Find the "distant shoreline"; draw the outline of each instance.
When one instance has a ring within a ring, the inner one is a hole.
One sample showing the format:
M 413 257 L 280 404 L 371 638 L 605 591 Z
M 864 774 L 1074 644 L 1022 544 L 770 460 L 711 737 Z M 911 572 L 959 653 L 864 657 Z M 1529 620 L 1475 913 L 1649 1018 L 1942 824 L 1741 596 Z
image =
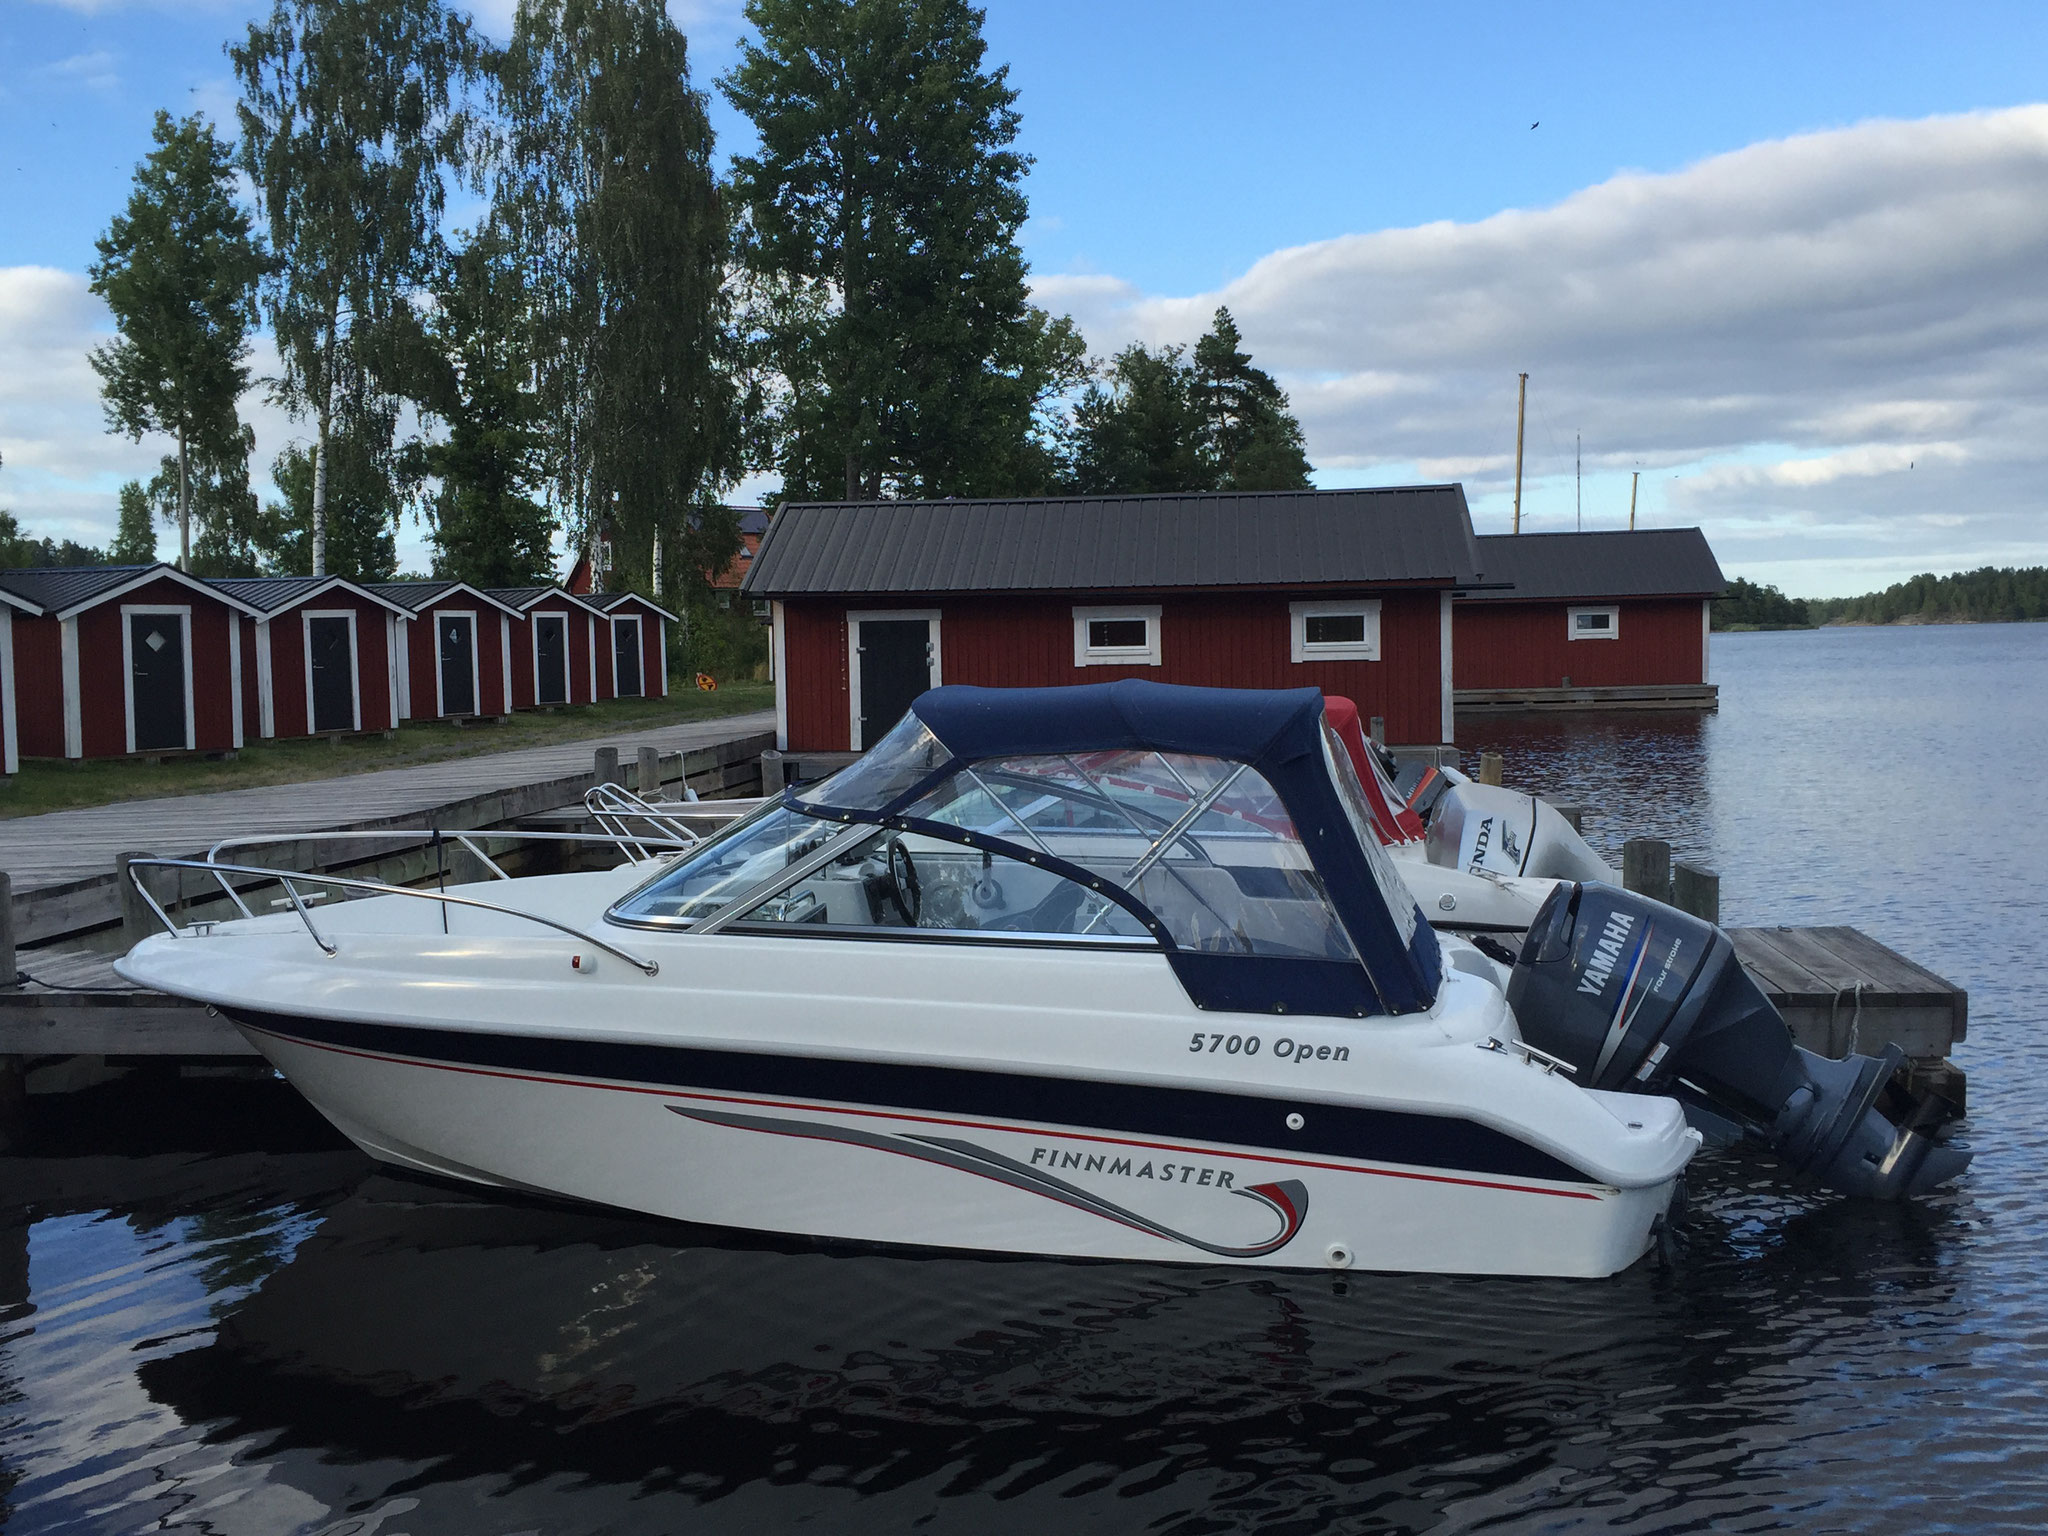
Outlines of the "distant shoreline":
M 1770 624 L 1736 623 L 1715 627 L 1714 633 L 1815 631 L 1832 628 L 1920 627 L 2018 624 L 2048 622 L 2048 619 L 2007 619 L 1962 617 L 1931 618 L 1915 615 L 1887 621 L 1835 619 L 1822 624 Z

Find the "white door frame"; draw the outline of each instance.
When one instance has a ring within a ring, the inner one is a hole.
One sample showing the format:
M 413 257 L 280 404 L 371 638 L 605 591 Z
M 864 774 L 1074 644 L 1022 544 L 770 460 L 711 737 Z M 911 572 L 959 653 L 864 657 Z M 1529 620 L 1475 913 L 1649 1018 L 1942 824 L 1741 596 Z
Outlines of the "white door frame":
M 361 683 L 358 644 L 357 615 L 354 609 L 330 610 L 307 610 L 302 610 L 302 646 L 305 679 L 306 715 L 309 736 L 316 733 L 311 659 L 310 626 L 314 618 L 345 618 L 348 624 L 348 634 L 352 715 L 351 731 L 362 731 Z
M 859 633 L 861 624 L 872 621 L 895 621 L 922 620 L 926 621 L 930 659 L 930 687 L 939 687 L 942 682 L 940 642 L 941 609 L 893 609 L 889 610 L 849 610 L 846 615 L 847 627 L 848 692 L 850 709 L 849 740 L 854 751 L 863 751 L 872 744 L 861 741 L 862 704 L 860 688 Z
M 572 657 L 569 645 L 569 614 L 558 612 L 537 612 L 529 616 L 530 645 L 533 685 L 533 701 L 536 708 L 542 707 L 538 654 L 538 631 L 542 620 L 552 620 L 561 623 L 562 661 L 561 675 L 562 697 L 558 702 L 564 706 L 573 703 Z
M 196 721 L 194 711 L 194 669 L 192 649 L 192 608 L 190 604 L 180 605 L 122 604 L 120 608 L 122 641 L 126 750 L 131 755 L 137 751 L 133 683 L 133 641 L 131 616 L 148 615 L 175 615 L 179 617 L 182 637 L 184 701 L 186 719 L 185 750 L 196 750 Z
M 616 665 L 619 625 L 631 625 L 634 630 L 634 643 L 638 664 L 635 668 L 639 678 L 639 689 L 635 697 L 646 697 L 648 693 L 646 659 L 644 653 L 644 625 L 642 616 L 637 614 L 616 614 L 609 618 L 610 629 L 612 692 L 614 698 L 622 697 Z
M 472 713 L 481 713 L 480 666 L 478 647 L 480 642 L 478 612 L 474 609 L 453 610 L 436 608 L 430 611 L 433 634 L 431 650 L 435 687 L 436 719 L 446 717 L 443 681 L 443 666 L 439 654 L 438 627 L 443 618 L 460 618 L 468 623 L 471 635 L 472 693 Z

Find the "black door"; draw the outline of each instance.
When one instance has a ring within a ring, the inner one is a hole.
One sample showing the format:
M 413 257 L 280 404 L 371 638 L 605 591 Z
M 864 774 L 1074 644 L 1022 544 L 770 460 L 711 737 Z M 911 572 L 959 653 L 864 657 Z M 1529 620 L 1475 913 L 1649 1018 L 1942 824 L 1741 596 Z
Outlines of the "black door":
M 560 615 L 538 615 L 534 618 L 536 654 L 536 699 L 539 704 L 562 704 L 568 700 L 568 649 L 565 617 Z
M 311 729 L 315 733 L 350 731 L 355 730 L 351 633 L 350 621 L 341 617 L 309 617 L 308 638 L 311 675 L 312 711 Z
M 929 624 L 925 619 L 869 620 L 858 623 L 858 658 L 861 695 L 861 749 L 871 747 L 902 718 L 916 698 L 931 687 L 931 650 Z
M 137 751 L 184 750 L 187 746 L 184 642 L 179 614 L 133 614 L 129 615 L 135 742 Z
M 476 713 L 474 666 L 474 618 L 469 614 L 453 615 L 442 614 L 436 621 L 442 696 L 442 714 L 447 715 L 466 715 Z
M 615 694 L 621 698 L 642 695 L 640 625 L 638 619 L 622 620 L 615 621 L 613 626 Z

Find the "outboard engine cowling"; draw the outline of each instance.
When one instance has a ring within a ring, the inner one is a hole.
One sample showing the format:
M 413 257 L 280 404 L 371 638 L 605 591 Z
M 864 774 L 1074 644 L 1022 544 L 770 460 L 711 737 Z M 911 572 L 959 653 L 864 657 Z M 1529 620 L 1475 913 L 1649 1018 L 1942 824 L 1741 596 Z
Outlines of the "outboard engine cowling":
M 1834 1062 L 1795 1045 L 1781 1016 L 1742 967 L 1727 936 L 1711 924 L 1646 897 L 1602 884 L 1560 884 L 1540 909 L 1512 973 L 1507 994 L 1525 1042 L 1572 1064 L 1583 1087 L 1695 1096 L 1764 1140 L 1797 1173 L 1846 1194 L 1896 1199 L 1921 1194 L 1961 1173 L 1970 1153 L 1937 1144 L 1928 1132 L 1940 1115 L 1901 1089 L 1886 1093 L 1905 1058 L 1894 1044 L 1882 1058 L 1856 1055 Z M 1892 1116 L 1877 1107 L 1883 1094 Z

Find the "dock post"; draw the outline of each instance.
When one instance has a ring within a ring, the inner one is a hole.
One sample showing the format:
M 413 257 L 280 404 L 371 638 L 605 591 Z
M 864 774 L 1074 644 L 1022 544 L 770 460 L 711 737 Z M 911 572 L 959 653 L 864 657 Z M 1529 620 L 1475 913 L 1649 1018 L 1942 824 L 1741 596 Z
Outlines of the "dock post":
M 761 753 L 762 789 L 764 797 L 778 797 L 785 786 L 784 752 L 770 747 Z
M 1493 752 L 1481 752 L 1477 779 L 1478 783 L 1496 786 L 1503 784 L 1504 764 L 1501 754 Z
M 1671 904 L 1718 927 L 1720 919 L 1720 880 L 1717 872 L 1690 863 L 1680 862 L 1673 867 Z
M 1660 902 L 1669 902 L 1672 895 L 1672 866 L 1670 845 L 1666 840 L 1649 838 L 1632 838 L 1623 844 L 1623 882 L 1625 889 L 1648 896 Z
M 662 781 L 661 761 L 659 748 L 642 744 L 637 751 L 637 776 L 636 791 L 644 799 L 652 800 L 658 797 Z
M 0 989 L 12 990 L 16 985 L 18 973 L 10 873 L 0 871 Z
M 616 746 L 596 748 L 593 781 L 594 785 L 614 784 L 622 787 L 619 768 L 620 750 Z
M 1384 747 L 1386 743 L 1385 717 L 1373 716 L 1369 718 L 1369 736 L 1376 745 Z

